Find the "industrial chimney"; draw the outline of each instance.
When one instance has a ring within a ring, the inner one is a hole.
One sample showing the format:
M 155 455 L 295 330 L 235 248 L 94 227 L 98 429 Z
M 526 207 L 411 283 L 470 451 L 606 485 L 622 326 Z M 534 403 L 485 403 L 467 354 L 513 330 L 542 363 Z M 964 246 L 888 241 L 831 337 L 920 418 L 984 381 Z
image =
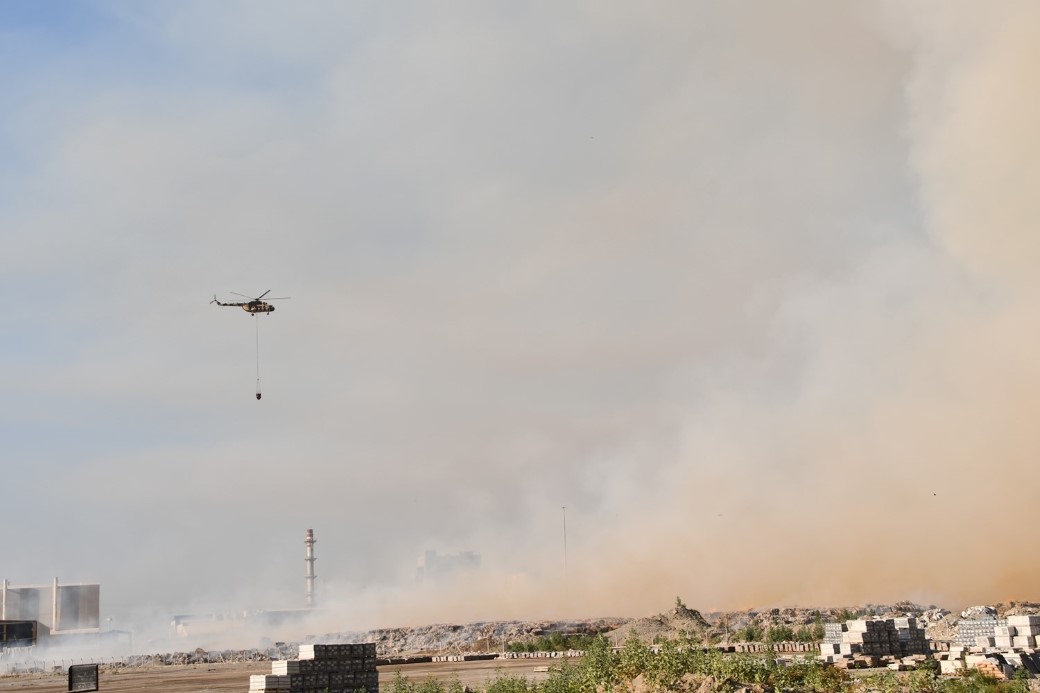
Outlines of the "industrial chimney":
M 315 598 L 314 591 L 314 582 L 315 578 L 314 563 L 316 559 L 314 556 L 314 545 L 316 541 L 314 537 L 312 529 L 307 529 L 305 541 L 306 551 L 305 563 L 306 563 L 305 573 L 306 589 L 306 606 L 310 608 L 314 607 Z

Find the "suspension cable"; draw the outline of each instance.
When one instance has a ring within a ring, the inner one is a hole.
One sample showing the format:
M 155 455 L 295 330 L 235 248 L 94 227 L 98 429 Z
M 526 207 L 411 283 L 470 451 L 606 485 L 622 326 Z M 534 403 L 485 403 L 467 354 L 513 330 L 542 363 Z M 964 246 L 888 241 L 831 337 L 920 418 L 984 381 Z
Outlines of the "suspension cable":
M 259 321 L 256 315 L 253 315 L 256 332 L 256 399 L 261 400 L 260 375 L 259 343 Z

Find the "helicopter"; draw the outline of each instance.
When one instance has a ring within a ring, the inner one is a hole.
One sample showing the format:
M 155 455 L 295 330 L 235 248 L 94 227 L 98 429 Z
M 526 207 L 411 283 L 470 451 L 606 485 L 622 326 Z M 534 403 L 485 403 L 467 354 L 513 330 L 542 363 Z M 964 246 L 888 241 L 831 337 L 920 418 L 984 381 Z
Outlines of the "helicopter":
M 269 289 L 257 297 L 251 297 L 235 292 L 229 292 L 231 293 L 251 300 L 244 302 L 220 302 L 215 295 L 211 302 L 223 307 L 240 307 L 245 311 L 254 315 L 261 313 L 271 313 L 275 311 L 275 307 L 266 302 L 272 300 L 284 300 L 292 297 L 273 297 L 263 300 L 271 290 Z

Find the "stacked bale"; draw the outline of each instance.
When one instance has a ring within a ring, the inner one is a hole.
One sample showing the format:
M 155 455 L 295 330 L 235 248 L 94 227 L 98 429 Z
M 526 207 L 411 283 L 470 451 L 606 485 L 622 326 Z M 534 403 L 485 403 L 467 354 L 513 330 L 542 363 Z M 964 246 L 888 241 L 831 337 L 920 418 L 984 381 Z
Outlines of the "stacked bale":
M 354 693 L 359 690 L 368 693 L 378 693 L 378 673 L 376 667 L 376 651 L 374 643 L 357 644 L 321 644 L 299 645 L 299 660 L 282 660 L 272 661 L 272 675 L 255 675 L 250 677 L 250 693 L 274 691 L 289 693 Z

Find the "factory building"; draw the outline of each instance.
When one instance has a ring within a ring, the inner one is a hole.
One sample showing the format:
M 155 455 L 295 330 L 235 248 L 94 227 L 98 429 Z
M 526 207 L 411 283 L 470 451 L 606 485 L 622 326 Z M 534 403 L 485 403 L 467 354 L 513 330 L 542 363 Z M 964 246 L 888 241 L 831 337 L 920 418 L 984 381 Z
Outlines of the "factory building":
M 0 621 L 36 621 L 52 634 L 79 632 L 98 632 L 100 628 L 100 584 L 61 584 L 55 577 L 50 585 L 13 586 L 6 578 L 0 585 Z

